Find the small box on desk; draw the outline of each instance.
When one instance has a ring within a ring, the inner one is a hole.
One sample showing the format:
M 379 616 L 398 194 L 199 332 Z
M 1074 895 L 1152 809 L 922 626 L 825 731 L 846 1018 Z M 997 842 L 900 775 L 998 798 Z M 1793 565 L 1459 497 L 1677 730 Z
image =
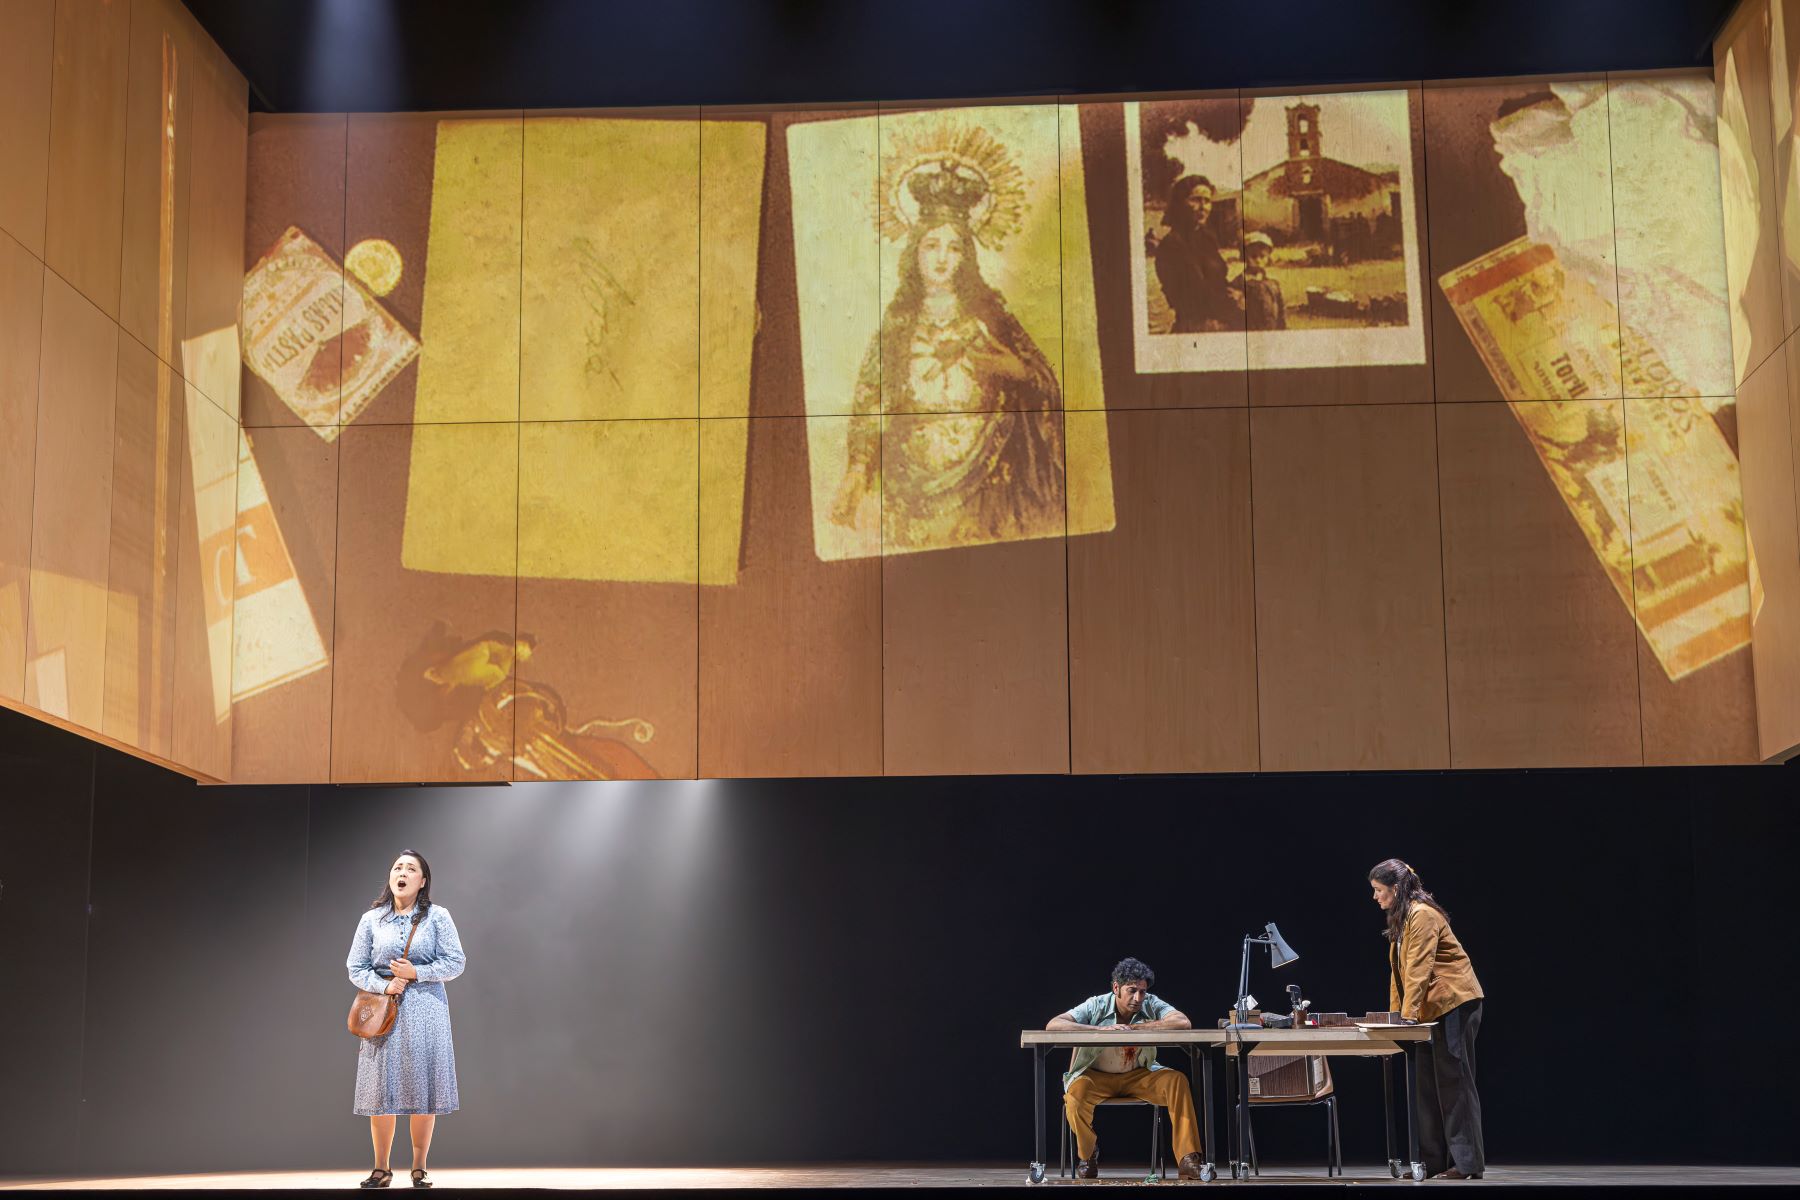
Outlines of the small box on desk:
M 1364 1019 L 1364 1023 L 1371 1024 L 1400 1024 L 1404 1022 L 1403 1014 L 1396 1012 L 1368 1012 Z

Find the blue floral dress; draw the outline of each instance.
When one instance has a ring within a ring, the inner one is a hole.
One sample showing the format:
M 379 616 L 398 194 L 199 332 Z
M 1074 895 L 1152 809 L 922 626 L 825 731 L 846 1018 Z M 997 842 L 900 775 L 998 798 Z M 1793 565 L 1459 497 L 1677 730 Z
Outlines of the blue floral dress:
M 464 972 L 465 956 L 450 912 L 434 903 L 426 911 L 407 955 L 419 977 L 402 993 L 394 1026 L 384 1037 L 360 1039 L 353 1112 L 358 1116 L 447 1114 L 460 1107 L 445 983 Z M 346 961 L 350 983 L 369 992 L 384 992 L 392 976 L 387 963 L 402 954 L 410 928 L 411 912 L 396 915 L 390 905 L 363 913 Z

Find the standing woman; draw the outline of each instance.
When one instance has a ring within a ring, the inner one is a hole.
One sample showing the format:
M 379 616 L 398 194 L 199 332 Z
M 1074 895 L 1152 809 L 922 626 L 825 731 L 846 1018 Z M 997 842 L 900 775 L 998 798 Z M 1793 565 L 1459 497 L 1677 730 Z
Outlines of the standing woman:
M 1420 1151 L 1426 1170 L 1434 1179 L 1482 1178 L 1485 1168 L 1479 1097 L 1477 1093 L 1475 1043 L 1481 1020 L 1483 993 L 1466 953 L 1452 931 L 1445 910 L 1422 886 L 1419 875 L 1404 861 L 1390 857 L 1369 871 L 1373 898 L 1387 915 L 1385 935 L 1389 942 L 1390 1008 L 1409 1022 L 1435 1022 L 1430 1042 L 1420 1045 L 1417 1066 L 1419 1109 L 1417 1116 Z
M 360 920 L 346 963 L 350 982 L 360 990 L 394 994 L 399 1011 L 389 1034 L 360 1041 L 354 1101 L 355 1114 L 369 1117 L 375 1167 L 361 1188 L 385 1188 L 391 1184 L 390 1155 L 398 1114 L 410 1117 L 413 1188 L 431 1187 L 425 1166 L 437 1115 L 456 1111 L 459 1105 L 451 1026 L 444 983 L 461 975 L 466 961 L 450 912 L 431 901 L 431 868 L 421 853 L 404 849 L 391 866 L 386 887 Z

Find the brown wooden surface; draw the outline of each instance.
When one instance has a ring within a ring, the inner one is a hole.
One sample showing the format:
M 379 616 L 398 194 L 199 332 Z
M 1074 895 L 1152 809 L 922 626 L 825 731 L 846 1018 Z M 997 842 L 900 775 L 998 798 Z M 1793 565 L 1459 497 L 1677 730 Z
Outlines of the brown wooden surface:
M 345 114 L 280 114 L 252 113 L 247 138 L 247 192 L 241 267 L 247 273 L 277 244 L 289 226 L 295 226 L 323 248 L 340 267 L 348 246 L 344 243 L 346 162 L 348 119 Z M 241 420 L 245 427 L 294 426 L 303 422 L 265 381 L 246 368 L 242 374 Z M 341 345 L 333 341 L 341 330 L 341 312 L 321 335 L 329 343 L 318 353 L 331 356 L 323 370 L 340 369 Z
M 51 84 L 56 0 L 0 0 L 0 160 L 7 168 L 0 176 L 0 229 L 11 236 L 40 260 L 44 251 L 49 142 Z
M 1550 91 L 1550 77 L 1478 82 L 1450 81 L 1428 83 L 1422 90 L 1427 202 L 1429 210 L 1429 265 L 1426 290 L 1431 308 L 1430 339 L 1434 394 L 1438 401 L 1490 401 L 1504 398 L 1437 281 L 1442 276 L 1527 233 L 1525 209 L 1516 184 L 1502 170 L 1491 126 L 1505 115 L 1533 105 L 1561 106 Z M 1608 146 L 1585 146 L 1583 167 L 1589 178 L 1606 182 L 1588 192 L 1557 194 L 1554 202 L 1558 221 L 1586 230 L 1611 231 L 1613 213 Z M 1584 397 L 1594 399 L 1620 395 L 1616 362 L 1611 386 Z M 1603 76 L 1561 80 L 1579 87 L 1604 88 Z M 1617 281 L 1609 279 L 1602 296 L 1609 303 L 1617 304 Z M 1540 388 L 1526 399 L 1557 399 Z M 1617 313 L 1613 313 L 1610 335 L 1617 338 Z M 1521 380 L 1529 386 L 1537 383 L 1535 376 Z
M 1741 85 L 1757 187 L 1754 212 L 1733 211 L 1730 191 L 1726 192 L 1725 228 L 1730 231 L 1739 224 L 1754 226 L 1754 255 L 1748 264 L 1732 263 L 1732 277 L 1744 277 L 1743 294 L 1730 299 L 1743 310 L 1734 314 L 1733 337 L 1748 334 L 1749 352 L 1739 349 L 1736 356 L 1744 365 L 1737 378 L 1738 384 L 1780 345 L 1785 325 L 1775 202 L 1775 153 L 1771 133 L 1769 0 L 1747 0 L 1736 11 L 1713 45 L 1716 93 L 1721 98 L 1719 124 L 1721 144 L 1732 137 L 1725 124 L 1726 60 L 1730 53 Z M 1752 236 L 1749 230 L 1726 237 L 1725 253 L 1728 258 Z M 1734 324 L 1741 315 L 1744 325 Z
M 105 612 L 118 331 L 113 321 L 55 274 L 45 273 L 31 553 L 34 601 L 28 630 L 25 702 L 97 731 L 101 728 L 106 626 Z M 40 692 L 31 660 L 61 650 L 66 681 L 67 707 Z
M 176 587 L 184 461 L 188 452 L 182 384 L 171 369 L 134 338 L 123 334 L 119 340 L 113 452 L 104 710 L 102 732 L 159 757 L 171 757 L 176 643 Z
M 322 440 L 308 427 L 245 430 L 281 535 L 326 651 L 332 647 L 338 534 L 339 445 Z M 232 779 L 252 783 L 303 783 L 329 780 L 334 669 L 330 664 L 295 681 L 234 703 Z
M 1255 411 L 1251 429 L 1261 760 L 1263 770 L 1390 769 L 1442 768 L 1449 765 L 1440 537 L 1433 409 L 1425 406 L 1361 405 Z
M 216 491 L 198 496 L 195 488 L 225 478 L 225 503 L 232 503 L 239 433 L 235 420 L 189 383 L 186 389 L 186 448 L 182 455 L 175 627 L 172 757 L 218 779 L 231 777 L 232 735 L 229 708 L 221 712 L 221 700 L 228 706 L 232 648 L 230 612 L 223 612 L 223 634 L 213 626 L 221 615 L 209 608 L 208 591 L 228 604 L 234 572 L 234 537 L 230 525 L 218 530 L 207 517 L 220 515 L 204 501 L 220 502 Z
M 1452 766 L 1469 768 L 1627 765 L 1642 762 L 1634 621 L 1507 403 L 1449 405 L 1438 411 Z M 1609 415 L 1616 427 L 1623 415 L 1619 400 L 1565 401 Z
M 742 544 L 736 585 L 700 588 L 699 773 L 703 776 L 877 775 L 882 772 L 882 570 L 877 556 L 822 563 L 814 553 L 807 448 L 808 428 L 843 424 L 847 418 L 753 418 L 748 429 L 748 468 Z M 700 425 L 703 459 L 719 444 L 736 444 L 720 422 L 709 420 Z M 714 496 L 704 485 L 701 492 L 702 520 L 727 497 Z
M 423 670 L 449 650 L 492 634 L 503 643 L 513 637 L 518 583 L 510 570 L 502 576 L 445 575 L 405 569 L 400 562 L 413 429 L 407 426 L 348 426 L 339 442 L 339 486 L 332 726 L 332 778 L 333 782 L 448 781 L 513 778 L 510 758 L 474 772 L 461 771 L 452 756 L 460 721 L 435 700 L 436 689 L 423 682 Z M 466 440 L 469 455 L 517 464 L 516 424 L 444 426 L 451 436 Z M 512 507 L 512 496 L 495 496 L 492 502 Z
M 247 84 L 228 60 L 207 41 L 195 59 L 192 131 L 194 142 L 188 208 L 189 217 L 186 334 L 190 338 L 237 324 L 242 296 L 244 227 L 246 204 Z M 238 370 L 225 370 L 202 388 L 207 397 L 235 420 L 240 410 L 240 379 Z M 236 354 L 237 339 L 229 343 Z
M 1783 101 L 1771 94 L 1771 135 L 1776 169 L 1773 190 L 1776 214 L 1785 211 L 1789 204 L 1800 203 L 1800 196 L 1795 196 L 1790 164 L 1795 150 L 1795 115 L 1792 95 Z M 1781 261 L 1780 273 L 1784 313 L 1783 338 L 1800 327 L 1800 254 L 1800 245 L 1794 240 L 1796 232 L 1777 217 L 1776 224 Z M 1773 83 L 1775 62 L 1783 64 L 1789 89 L 1793 87 L 1800 64 L 1800 6 L 1793 0 L 1769 0 L 1772 15 L 1778 5 L 1781 12 L 1784 38 L 1779 43 L 1775 40 L 1773 22 L 1770 33 L 1771 74 Z M 1785 109 L 1787 119 L 1785 125 L 1779 119 Z
M 230 781 L 205 775 L 182 763 L 150 754 L 136 747 L 100 732 L 83 727 L 56 715 L 36 708 L 8 696 L 0 695 L 0 708 L 5 708 L 111 748 L 137 759 L 151 763 L 204 784 L 222 784 Z
M 0 574 L 0 698 L 22 700 L 24 693 L 25 641 L 31 579 L 30 573 L 44 273 L 41 263 L 10 237 L 0 233 L 0 467 Z
M 1420 268 L 1407 276 L 1408 302 L 1420 304 L 1423 324 L 1423 361 L 1417 364 L 1311 368 L 1277 368 L 1262 360 L 1256 340 L 1250 339 L 1248 354 L 1249 403 L 1253 406 L 1428 403 L 1434 398 L 1430 356 L 1433 339 L 1432 308 L 1426 299 L 1429 287 L 1429 223 L 1427 211 L 1421 84 L 1402 81 L 1342 87 L 1324 86 L 1311 89 L 1245 89 L 1240 95 L 1247 114 L 1252 104 L 1284 105 L 1296 94 L 1332 94 L 1371 90 L 1407 92 L 1411 151 L 1412 191 L 1400 199 L 1416 215 Z M 1354 134 L 1325 132 L 1321 145 L 1323 157 L 1360 162 Z M 1290 310 L 1303 298 L 1285 297 Z M 1352 344 L 1358 330 L 1343 331 Z M 1245 164 L 1253 174 L 1255 164 Z
M 1762 595 L 1752 594 L 1752 648 L 1759 758 L 1784 756 L 1800 743 L 1800 533 L 1794 512 L 1795 481 L 1788 394 L 1794 361 L 1800 354 L 1790 338 L 1783 353 L 1752 374 L 1738 391 L 1738 427 L 1746 524 L 1760 574 Z
M 1041 539 L 963 549 L 887 556 L 882 561 L 882 610 L 884 651 L 883 772 L 893 775 L 1029 773 L 1060 773 L 1069 770 L 1069 748 L 1065 547 L 1061 539 Z
M 1784 367 L 1786 375 L 1786 405 L 1789 416 L 1790 444 L 1793 450 L 1794 477 L 1797 525 L 1800 525 L 1800 344 L 1790 339 L 1784 346 Z
M 1072 442 L 1080 422 L 1107 422 L 1118 526 L 1111 532 L 1071 538 L 1068 551 L 1072 765 L 1075 772 L 1253 771 L 1258 767 L 1254 594 L 1251 552 L 1249 424 L 1245 411 L 1169 411 L 1070 412 L 1067 417 Z
M 130 37 L 125 135 L 125 168 L 119 320 L 122 330 L 153 350 L 162 361 L 180 370 L 180 345 L 186 329 L 189 189 L 193 165 L 194 97 L 202 51 L 192 35 L 192 20 L 176 0 L 134 0 Z M 164 175 L 165 87 L 174 88 L 172 178 Z M 165 200 L 170 207 L 168 225 L 164 223 Z
M 124 179 L 126 101 L 130 14 L 129 0 L 57 0 L 52 89 L 44 262 L 109 317 L 117 317 L 119 295 Z

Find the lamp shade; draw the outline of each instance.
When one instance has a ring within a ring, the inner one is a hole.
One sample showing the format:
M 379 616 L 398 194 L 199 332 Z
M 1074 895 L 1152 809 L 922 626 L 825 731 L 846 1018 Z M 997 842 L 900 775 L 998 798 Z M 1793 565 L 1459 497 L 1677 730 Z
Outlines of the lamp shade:
M 1283 938 L 1275 923 L 1266 924 L 1265 929 L 1269 942 L 1272 967 L 1282 967 L 1296 960 L 1299 956 Z

